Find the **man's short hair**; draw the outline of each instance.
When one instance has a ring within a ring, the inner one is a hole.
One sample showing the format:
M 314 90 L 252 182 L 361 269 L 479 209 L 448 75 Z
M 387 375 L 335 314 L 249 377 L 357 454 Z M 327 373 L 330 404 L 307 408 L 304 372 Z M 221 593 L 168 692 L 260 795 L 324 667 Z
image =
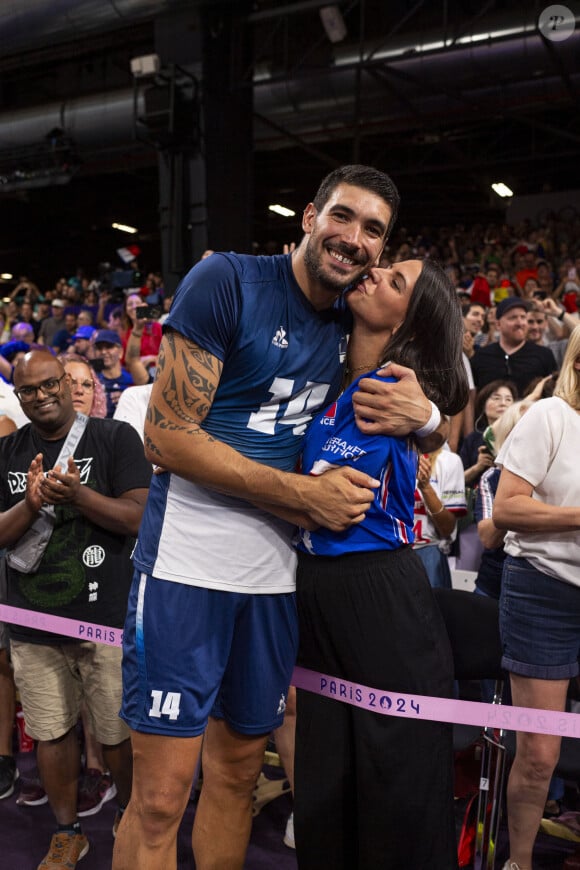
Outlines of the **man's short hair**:
M 462 316 L 463 317 L 467 316 L 472 309 L 472 308 L 477 307 L 483 309 L 485 314 L 486 308 L 481 302 L 472 301 L 462 302 L 461 308 Z
M 392 213 L 385 236 L 386 241 L 396 220 L 400 202 L 400 197 L 396 186 L 387 174 L 370 166 L 355 164 L 342 166 L 334 170 L 323 179 L 313 200 L 314 205 L 318 212 L 322 210 L 336 187 L 342 183 L 363 188 L 380 197 L 390 208 Z

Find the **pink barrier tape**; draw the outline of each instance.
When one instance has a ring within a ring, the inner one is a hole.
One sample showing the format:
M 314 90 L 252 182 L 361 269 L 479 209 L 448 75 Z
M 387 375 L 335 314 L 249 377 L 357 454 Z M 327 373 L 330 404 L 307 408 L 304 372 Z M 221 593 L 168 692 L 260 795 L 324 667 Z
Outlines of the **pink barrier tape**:
M 564 737 L 580 737 L 580 718 L 578 714 L 512 706 L 508 706 L 383 691 L 299 667 L 295 667 L 292 677 L 292 685 L 328 698 L 385 715 L 424 720 L 554 735 Z M 90 641 L 115 646 L 122 646 L 123 631 L 119 629 L 0 604 L 0 621 L 67 636 L 80 641 Z
M 415 719 L 481 726 L 499 729 L 574 737 L 580 737 L 580 718 L 578 714 L 511 706 L 495 705 L 484 703 L 383 691 L 302 668 L 297 666 L 293 671 L 292 684 L 299 688 L 345 703 L 380 714 Z
M 43 613 L 17 608 L 0 603 L 0 620 L 9 623 L 74 638 L 80 641 L 91 641 L 113 646 L 122 646 L 123 630 L 115 628 Z

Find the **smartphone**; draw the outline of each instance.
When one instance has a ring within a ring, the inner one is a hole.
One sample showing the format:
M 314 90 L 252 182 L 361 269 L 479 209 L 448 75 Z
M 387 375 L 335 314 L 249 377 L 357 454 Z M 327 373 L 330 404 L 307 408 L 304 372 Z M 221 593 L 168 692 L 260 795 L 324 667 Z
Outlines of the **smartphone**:
M 157 320 L 161 317 L 162 311 L 161 306 L 153 304 L 149 305 L 138 306 L 135 310 L 136 318 L 140 320 Z
M 101 373 L 104 368 L 104 360 L 101 358 L 88 359 L 89 364 L 96 373 Z

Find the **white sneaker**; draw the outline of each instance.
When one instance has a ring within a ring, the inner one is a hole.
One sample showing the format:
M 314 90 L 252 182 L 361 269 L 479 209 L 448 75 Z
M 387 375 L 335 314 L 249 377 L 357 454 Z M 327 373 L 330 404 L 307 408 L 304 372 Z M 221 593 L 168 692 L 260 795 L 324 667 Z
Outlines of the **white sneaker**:
M 286 846 L 292 849 L 295 849 L 294 826 L 293 811 L 288 818 L 284 836 L 283 841 Z
M 520 870 L 519 866 L 516 862 L 512 862 L 508 860 L 504 865 L 502 869 L 503 870 Z

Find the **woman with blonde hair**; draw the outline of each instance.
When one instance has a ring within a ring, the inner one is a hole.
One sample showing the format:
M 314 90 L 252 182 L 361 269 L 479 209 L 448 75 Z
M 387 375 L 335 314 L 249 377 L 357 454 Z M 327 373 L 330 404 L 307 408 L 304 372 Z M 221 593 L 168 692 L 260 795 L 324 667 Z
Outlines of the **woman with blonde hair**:
M 106 395 L 102 384 L 87 359 L 81 355 L 69 354 L 62 354 L 58 358 L 71 378 L 71 393 L 75 409 L 88 416 L 102 418 L 106 417 L 107 411 Z
M 509 671 L 513 702 L 518 706 L 564 711 L 569 680 L 579 674 L 580 634 L 580 481 L 576 455 L 580 440 L 580 325 L 571 335 L 553 397 L 536 402 L 519 421 L 497 457 L 502 470 L 492 518 L 497 528 L 508 529 L 505 540 L 506 560 L 504 565 L 500 603 L 500 624 L 503 648 L 502 665 Z M 559 757 L 561 738 L 554 735 L 518 733 L 516 755 L 508 783 L 508 824 L 510 836 L 510 857 L 503 870 L 531 870 L 533 847 L 547 797 L 549 783 Z

